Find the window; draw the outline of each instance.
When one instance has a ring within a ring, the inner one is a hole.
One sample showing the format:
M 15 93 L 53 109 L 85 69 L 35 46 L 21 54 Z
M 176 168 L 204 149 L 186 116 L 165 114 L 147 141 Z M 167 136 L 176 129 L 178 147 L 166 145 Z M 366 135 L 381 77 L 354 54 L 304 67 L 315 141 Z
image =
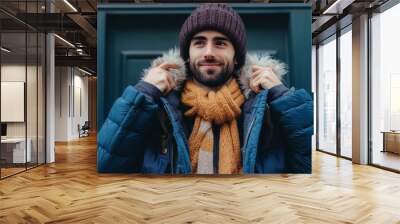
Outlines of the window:
M 345 157 L 352 158 L 352 34 L 351 25 L 342 31 L 340 38 L 340 136 L 340 154 Z
M 321 150 L 332 153 L 336 153 L 336 90 L 336 36 L 334 35 L 326 41 L 319 45 L 318 52 L 318 95 L 318 133 L 318 148 Z
M 371 56 L 372 61 L 371 66 L 371 109 L 370 113 L 371 119 L 372 155 L 372 163 L 378 165 L 393 169 L 400 170 L 400 156 L 396 150 L 388 149 L 385 144 L 394 143 L 394 149 L 399 149 L 400 145 L 400 132 L 395 132 L 400 130 L 400 102 L 399 98 L 400 94 L 400 64 L 398 60 L 398 52 L 400 52 L 400 30 L 396 28 L 400 19 L 400 3 L 382 13 L 374 15 L 371 20 L 371 30 L 372 34 L 371 39 L 372 43 Z M 391 140 L 384 137 L 390 135 L 396 136 Z

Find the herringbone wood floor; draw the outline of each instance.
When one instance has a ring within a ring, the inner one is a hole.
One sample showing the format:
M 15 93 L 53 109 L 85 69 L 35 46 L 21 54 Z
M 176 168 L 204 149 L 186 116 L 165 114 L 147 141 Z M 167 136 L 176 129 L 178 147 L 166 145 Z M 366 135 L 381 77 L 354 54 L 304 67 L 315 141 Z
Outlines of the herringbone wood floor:
M 173 223 L 374 223 L 400 223 L 400 175 L 368 166 L 353 165 L 351 162 L 318 152 L 313 153 L 313 175 L 277 175 L 226 177 L 170 177 L 111 174 L 98 174 L 95 169 L 96 153 L 96 139 L 92 137 L 66 144 L 56 144 L 56 163 L 40 167 L 4 180 L 0 181 L 0 223 Z

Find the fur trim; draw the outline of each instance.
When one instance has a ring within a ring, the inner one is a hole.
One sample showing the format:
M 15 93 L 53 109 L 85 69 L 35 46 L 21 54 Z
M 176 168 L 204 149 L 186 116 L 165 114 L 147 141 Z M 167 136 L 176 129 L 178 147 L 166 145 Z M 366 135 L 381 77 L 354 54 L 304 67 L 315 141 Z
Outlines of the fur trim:
M 160 65 L 165 62 L 169 63 L 170 64 L 174 64 L 178 65 L 179 69 L 169 69 L 170 74 L 173 76 L 177 84 L 177 86 L 173 89 L 178 90 L 179 90 L 181 86 L 186 79 L 186 68 L 184 60 L 180 57 L 179 49 L 173 48 L 175 49 L 170 49 L 169 51 L 164 53 L 161 57 L 159 57 L 152 61 L 151 66 L 150 68 L 144 70 L 143 74 L 143 78 L 146 75 L 151 68 L 156 67 Z
M 238 79 L 240 85 L 244 95 L 247 98 L 252 90 L 250 89 L 249 82 L 249 78 L 252 73 L 251 65 L 258 65 L 264 67 L 270 67 L 274 71 L 278 78 L 282 80 L 283 76 L 287 73 L 287 68 L 286 64 L 277 60 L 272 58 L 269 54 L 247 54 L 245 63 L 240 72 Z M 144 70 L 144 74 L 147 74 L 148 70 L 153 67 L 155 67 L 165 62 L 173 64 L 176 64 L 180 67 L 177 69 L 171 69 L 169 70 L 175 79 L 177 83 L 175 90 L 179 90 L 182 86 L 187 77 L 185 62 L 181 57 L 178 49 L 174 48 L 165 53 L 160 57 L 155 59 L 152 63 L 150 68 L 146 69 Z
M 274 72 L 279 79 L 282 80 L 283 76 L 287 73 L 287 68 L 286 64 L 274 59 L 268 54 L 247 54 L 245 63 L 241 70 L 239 77 L 239 82 L 241 86 L 243 93 L 247 99 L 251 91 L 249 78 L 252 73 L 252 65 L 256 65 L 264 67 L 270 67 Z

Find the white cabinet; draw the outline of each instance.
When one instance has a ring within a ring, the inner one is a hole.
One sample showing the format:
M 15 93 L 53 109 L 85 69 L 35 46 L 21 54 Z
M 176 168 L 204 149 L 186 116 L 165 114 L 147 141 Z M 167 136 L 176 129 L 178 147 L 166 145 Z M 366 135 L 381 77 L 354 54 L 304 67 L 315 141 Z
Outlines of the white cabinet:
M 12 163 L 20 163 L 31 162 L 32 158 L 31 147 L 32 149 L 32 142 L 30 138 L 27 138 L 26 142 L 25 143 L 25 138 L 6 138 L 8 139 L 2 139 L 1 141 L 2 149 L 5 153 L 7 151 L 11 152 L 8 155 L 10 158 L 5 158 L 7 162 L 8 161 L 11 162 L 11 154 L 12 154 Z M 25 151 L 25 146 L 27 142 L 27 146 Z

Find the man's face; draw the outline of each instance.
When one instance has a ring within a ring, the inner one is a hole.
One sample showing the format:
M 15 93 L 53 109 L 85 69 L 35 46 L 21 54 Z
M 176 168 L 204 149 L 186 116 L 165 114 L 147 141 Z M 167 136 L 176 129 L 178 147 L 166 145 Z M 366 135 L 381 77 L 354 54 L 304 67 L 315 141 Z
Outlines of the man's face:
M 231 76 L 234 70 L 234 59 L 235 51 L 233 45 L 225 35 L 216 31 L 203 31 L 194 35 L 191 41 L 189 51 L 189 58 L 190 68 L 195 79 L 204 85 L 214 87 L 224 84 Z

